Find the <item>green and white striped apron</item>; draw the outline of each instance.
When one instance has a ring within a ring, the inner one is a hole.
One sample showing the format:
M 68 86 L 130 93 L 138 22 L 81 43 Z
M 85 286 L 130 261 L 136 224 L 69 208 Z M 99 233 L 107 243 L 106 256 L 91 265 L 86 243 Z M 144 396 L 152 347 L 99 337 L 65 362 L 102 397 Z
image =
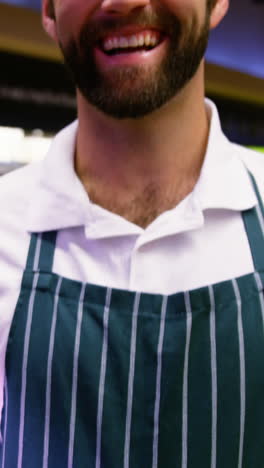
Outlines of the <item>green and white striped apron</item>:
M 106 288 L 67 279 L 51 272 L 56 241 L 56 231 L 38 235 L 32 234 L 26 268 L 8 342 L 2 428 L 1 468 L 264 468 L 264 298 L 263 294 L 264 274 L 264 210 L 258 194 L 259 206 L 242 213 L 255 265 L 255 273 L 187 292 L 166 296 Z

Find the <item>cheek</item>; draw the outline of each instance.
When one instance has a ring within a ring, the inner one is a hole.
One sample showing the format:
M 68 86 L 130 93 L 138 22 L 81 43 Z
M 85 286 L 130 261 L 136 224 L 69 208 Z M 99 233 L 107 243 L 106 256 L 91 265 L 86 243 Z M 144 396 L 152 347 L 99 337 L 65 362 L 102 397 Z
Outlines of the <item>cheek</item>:
M 206 11 L 206 4 L 207 0 L 203 0 L 201 3 L 201 0 L 162 0 L 162 5 L 176 17 L 177 17 L 180 22 L 187 25 L 191 27 L 193 22 L 201 24 L 203 23 Z
M 87 1 L 79 0 L 58 0 L 56 11 L 56 18 L 57 34 L 59 39 L 62 44 L 66 44 L 69 39 L 74 39 L 78 38 L 79 33 L 84 23 L 91 21 L 94 12 L 98 7 L 98 0 L 91 0 Z

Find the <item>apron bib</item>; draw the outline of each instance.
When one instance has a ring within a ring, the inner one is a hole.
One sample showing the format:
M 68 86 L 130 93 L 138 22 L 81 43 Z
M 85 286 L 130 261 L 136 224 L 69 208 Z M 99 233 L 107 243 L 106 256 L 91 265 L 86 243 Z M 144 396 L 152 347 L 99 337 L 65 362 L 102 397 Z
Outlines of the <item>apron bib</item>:
M 255 273 L 187 292 L 166 296 L 113 289 L 87 284 L 67 279 L 51 272 L 56 241 L 56 231 L 32 236 L 20 294 L 11 328 L 6 355 L 6 374 L 2 423 L 1 468 L 264 468 L 264 298 L 263 294 L 264 274 L 264 211 L 260 197 L 258 206 L 242 213 L 255 265 Z

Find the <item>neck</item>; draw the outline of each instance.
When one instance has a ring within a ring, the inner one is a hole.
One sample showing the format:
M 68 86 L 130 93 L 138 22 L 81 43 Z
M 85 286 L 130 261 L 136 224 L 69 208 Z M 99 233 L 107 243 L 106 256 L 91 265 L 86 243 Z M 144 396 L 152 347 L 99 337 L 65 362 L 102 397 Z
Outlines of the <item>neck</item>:
M 79 124 L 75 164 L 76 171 L 88 193 L 91 200 L 141 226 L 145 227 L 162 212 L 178 204 L 193 188 L 199 176 L 205 153 L 208 135 L 208 121 L 204 101 L 203 79 L 199 75 L 204 75 L 201 69 L 198 74 L 174 100 L 149 116 L 139 119 L 117 120 L 104 115 L 88 104 L 79 93 L 78 98 Z

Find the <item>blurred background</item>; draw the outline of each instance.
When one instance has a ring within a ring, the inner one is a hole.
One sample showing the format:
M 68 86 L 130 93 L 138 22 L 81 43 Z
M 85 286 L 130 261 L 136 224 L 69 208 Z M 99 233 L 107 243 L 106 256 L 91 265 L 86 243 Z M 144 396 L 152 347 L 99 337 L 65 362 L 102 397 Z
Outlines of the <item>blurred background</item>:
M 0 4 L 0 174 L 31 161 L 42 158 L 48 149 L 52 136 L 60 129 L 76 117 L 75 98 L 74 89 L 61 61 L 60 55 L 56 47 L 43 31 L 41 26 L 40 9 L 41 0 L 4 0 Z M 256 147 L 261 150 L 264 146 L 264 0 L 230 0 L 230 12 L 218 28 L 212 32 L 206 58 L 206 94 L 215 101 L 218 107 L 224 131 L 231 140 L 244 145 Z

